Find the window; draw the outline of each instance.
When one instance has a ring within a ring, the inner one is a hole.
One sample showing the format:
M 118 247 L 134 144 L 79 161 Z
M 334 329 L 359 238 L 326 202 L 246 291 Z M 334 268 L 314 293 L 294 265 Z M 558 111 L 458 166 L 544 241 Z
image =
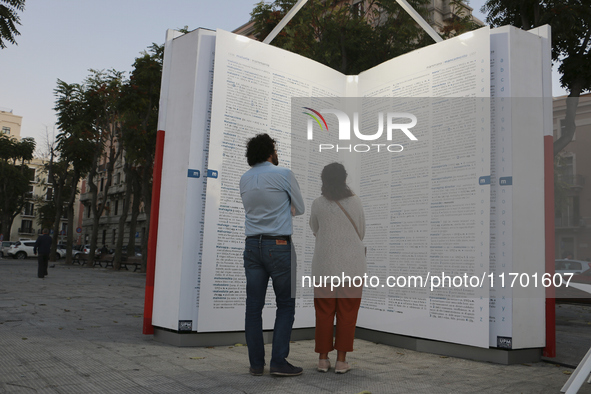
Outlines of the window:
M 357 0 L 353 2 L 352 8 L 352 12 L 355 17 L 359 17 L 363 16 L 364 12 L 364 5 L 362 0 Z
M 23 215 L 28 216 L 34 216 L 34 203 L 30 202 L 26 202 L 24 207 L 23 214 Z
M 91 209 L 90 205 L 88 206 L 86 206 L 87 218 L 90 218 L 91 216 Z
M 107 243 L 106 242 L 107 230 L 103 230 L 102 235 L 102 243 L 103 245 Z
M 32 220 L 24 219 L 21 221 L 21 225 L 20 232 L 23 233 L 33 233 L 33 222 Z
M 9 128 L 11 127 L 3 126 L 2 129 L 2 134 L 10 134 L 11 129 Z
M 62 223 L 61 226 L 61 230 L 60 234 L 63 235 L 67 235 L 67 223 Z
M 104 186 L 104 178 L 101 178 L 100 183 L 100 190 L 102 193 Z
M 115 245 L 116 243 L 117 230 L 115 229 L 113 229 L 112 232 L 112 245 Z
M 116 175 L 116 183 L 117 185 L 121 183 L 121 174 L 119 171 Z
M 35 182 L 35 174 L 36 172 L 34 168 L 28 168 L 28 178 L 30 182 Z
M 114 215 L 118 215 L 118 210 L 119 200 L 115 200 L 114 213 Z
M 52 199 L 53 190 L 50 186 L 49 188 L 48 186 L 46 196 L 46 201 L 51 201 Z

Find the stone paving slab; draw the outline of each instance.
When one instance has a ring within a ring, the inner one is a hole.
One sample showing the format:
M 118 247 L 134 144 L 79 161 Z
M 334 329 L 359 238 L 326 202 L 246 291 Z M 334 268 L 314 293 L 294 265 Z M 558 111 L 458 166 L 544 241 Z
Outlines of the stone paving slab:
M 36 261 L 0 259 L 0 393 L 205 393 L 209 394 L 254 393 L 399 393 L 558 393 L 573 369 L 546 362 L 531 364 L 506 366 L 417 352 L 356 339 L 354 352 L 349 357 L 353 370 L 343 375 L 317 372 L 313 340 L 292 342 L 290 361 L 304 368 L 304 375 L 290 378 L 273 378 L 267 369 L 261 378 L 248 375 L 247 347 L 243 346 L 222 346 L 210 348 L 179 348 L 157 342 L 150 336 L 142 335 L 145 274 L 108 269 L 66 266 L 59 261 L 44 280 L 36 278 Z M 571 347 L 584 347 L 591 330 L 576 334 L 588 326 L 591 307 L 563 306 L 571 318 L 559 335 L 573 335 L 565 340 Z M 591 393 L 591 385 L 585 384 L 579 393 Z

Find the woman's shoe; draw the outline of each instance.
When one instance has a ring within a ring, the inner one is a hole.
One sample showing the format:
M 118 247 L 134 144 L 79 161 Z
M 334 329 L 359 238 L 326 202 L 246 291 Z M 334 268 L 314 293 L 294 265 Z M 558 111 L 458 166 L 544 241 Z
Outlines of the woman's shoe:
M 347 362 L 339 361 L 337 361 L 335 367 L 335 373 L 339 374 L 343 374 L 349 371 L 351 368 Z
M 331 364 L 329 359 L 319 359 L 317 370 L 320 372 L 327 372 L 330 368 Z

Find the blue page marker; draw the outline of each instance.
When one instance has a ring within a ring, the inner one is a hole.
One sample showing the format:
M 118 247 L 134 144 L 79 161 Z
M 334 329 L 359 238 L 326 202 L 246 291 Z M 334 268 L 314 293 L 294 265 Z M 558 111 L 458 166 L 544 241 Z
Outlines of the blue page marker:
M 479 185 L 490 185 L 491 179 L 491 177 L 489 176 L 483 176 L 479 178 Z
M 208 168 L 207 173 L 207 177 L 210 178 L 218 178 L 218 171 L 214 170 L 209 170 Z
M 188 177 L 195 178 L 199 178 L 200 176 L 200 172 L 199 170 L 189 169 L 188 172 Z

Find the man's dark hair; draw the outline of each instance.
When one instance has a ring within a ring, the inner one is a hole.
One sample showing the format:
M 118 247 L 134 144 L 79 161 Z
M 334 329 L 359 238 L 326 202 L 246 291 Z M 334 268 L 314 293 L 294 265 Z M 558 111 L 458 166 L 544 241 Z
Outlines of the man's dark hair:
M 42 234 L 49 234 L 49 230 L 47 228 L 43 228 L 42 230 Z
M 346 183 L 347 173 L 343 165 L 339 163 L 335 162 L 325 166 L 321 174 L 322 183 L 321 192 L 322 195 L 329 200 L 336 201 L 352 196 L 353 192 L 349 188 Z
M 268 134 L 264 133 L 265 134 L 258 134 L 254 137 L 248 140 L 247 145 L 247 149 L 246 153 L 247 161 L 250 166 L 267 161 L 270 156 L 274 153 L 275 149 L 275 140 L 271 138 Z

